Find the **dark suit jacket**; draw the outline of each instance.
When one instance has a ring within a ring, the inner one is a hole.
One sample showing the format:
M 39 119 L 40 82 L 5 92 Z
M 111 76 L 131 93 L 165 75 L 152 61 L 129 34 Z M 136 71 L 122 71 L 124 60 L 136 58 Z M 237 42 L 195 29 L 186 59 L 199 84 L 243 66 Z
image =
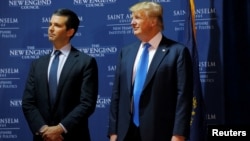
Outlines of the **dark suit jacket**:
M 56 102 L 54 107 L 50 106 L 49 94 L 48 79 L 48 64 L 49 66 L 50 55 L 43 56 L 39 59 L 32 62 L 26 85 L 24 92 L 22 104 L 23 112 L 25 116 L 29 126 L 34 135 L 34 140 L 38 141 L 41 140 L 41 136 L 36 135 L 40 128 L 45 124 L 50 125 L 58 125 L 58 123 L 62 123 L 65 128 L 67 129 L 68 133 L 64 135 L 65 141 L 70 141 L 79 140 L 90 141 L 90 136 L 88 126 L 88 120 L 89 116 L 93 113 L 95 109 L 98 91 L 98 71 L 97 64 L 95 59 L 79 51 L 72 47 L 69 55 L 65 63 L 60 76 L 57 93 Z
M 163 37 L 154 56 L 149 69 L 144 87 L 140 100 L 140 106 L 139 104 L 140 112 L 139 114 L 140 118 L 140 130 L 142 141 L 170 141 L 172 135 L 182 135 L 188 137 L 189 135 L 189 130 L 192 106 L 192 91 L 193 89 L 192 62 L 188 48 L 174 41 L 168 39 L 163 36 Z M 131 119 L 131 101 L 133 88 L 132 84 L 133 66 L 140 44 L 140 42 L 138 42 L 121 49 L 112 93 L 109 120 L 109 127 L 108 134 L 118 134 L 118 141 L 123 141 L 129 127 Z

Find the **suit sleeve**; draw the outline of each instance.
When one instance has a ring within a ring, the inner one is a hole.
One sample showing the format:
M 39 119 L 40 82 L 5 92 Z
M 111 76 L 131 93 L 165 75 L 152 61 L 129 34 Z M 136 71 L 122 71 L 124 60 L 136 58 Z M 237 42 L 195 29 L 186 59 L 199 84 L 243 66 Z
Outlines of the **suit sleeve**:
M 177 101 L 175 119 L 173 134 L 176 135 L 182 135 L 188 138 L 189 134 L 192 105 L 193 82 L 193 69 L 191 57 L 188 48 L 183 49 L 179 51 L 179 56 L 177 62 Z
M 112 134 L 117 134 L 118 111 L 119 105 L 119 97 L 120 85 L 119 81 L 120 83 L 120 67 L 122 55 L 121 51 L 119 54 L 118 61 L 116 69 L 114 83 L 112 91 L 111 102 L 110 106 L 109 119 L 108 135 L 106 136 L 110 137 L 108 136 Z
M 35 84 L 36 79 L 35 78 L 35 73 L 36 61 L 33 61 L 31 65 L 30 69 L 26 83 L 22 99 L 22 109 L 29 126 L 34 135 L 35 134 L 39 131 L 42 126 L 46 124 L 42 116 L 37 107 L 37 102 L 35 96 L 36 91 Z

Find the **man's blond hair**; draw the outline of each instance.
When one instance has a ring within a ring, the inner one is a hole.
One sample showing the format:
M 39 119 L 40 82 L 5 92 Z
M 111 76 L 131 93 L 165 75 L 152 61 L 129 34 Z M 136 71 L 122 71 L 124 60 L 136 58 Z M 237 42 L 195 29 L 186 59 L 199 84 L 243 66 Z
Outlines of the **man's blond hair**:
M 156 17 L 158 21 L 158 24 L 161 30 L 165 29 L 164 28 L 163 21 L 163 9 L 161 5 L 155 2 L 140 2 L 135 4 L 129 8 L 130 12 L 135 13 L 133 12 L 144 11 L 147 16 L 150 17 Z

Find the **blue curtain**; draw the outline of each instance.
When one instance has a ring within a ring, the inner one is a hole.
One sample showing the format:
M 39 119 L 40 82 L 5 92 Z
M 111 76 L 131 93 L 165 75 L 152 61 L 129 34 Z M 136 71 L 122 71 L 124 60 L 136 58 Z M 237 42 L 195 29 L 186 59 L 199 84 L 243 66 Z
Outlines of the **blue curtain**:
M 224 67 L 225 81 L 224 79 L 225 85 L 225 124 L 236 125 L 243 125 L 250 124 L 250 78 L 250 0 L 242 0 L 238 1 L 232 0 L 229 1 L 225 0 L 224 3 L 224 36 Z

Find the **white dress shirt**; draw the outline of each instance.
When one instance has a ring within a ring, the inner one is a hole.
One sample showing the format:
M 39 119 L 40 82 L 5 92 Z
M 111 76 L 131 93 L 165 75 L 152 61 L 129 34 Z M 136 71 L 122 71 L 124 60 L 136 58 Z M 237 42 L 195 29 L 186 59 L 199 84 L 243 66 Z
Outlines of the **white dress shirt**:
M 65 62 L 69 54 L 71 49 L 71 45 L 69 44 L 66 45 L 62 48 L 60 49 L 61 53 L 59 56 L 59 61 L 57 73 L 57 82 L 59 81 L 60 75 Z M 52 51 L 50 60 L 48 70 L 48 81 L 49 79 L 49 74 L 52 62 L 55 56 L 54 54 L 55 48 L 53 48 L 53 51 Z
M 148 42 L 151 46 L 149 48 L 149 55 L 148 70 L 151 63 L 155 53 L 159 45 L 162 38 L 162 33 L 160 32 L 158 33 Z M 145 42 L 142 42 L 137 53 L 137 54 L 134 64 L 133 73 L 133 77 L 132 82 L 134 82 L 135 75 L 136 73 L 137 65 L 138 63 L 143 50 L 143 46 Z

